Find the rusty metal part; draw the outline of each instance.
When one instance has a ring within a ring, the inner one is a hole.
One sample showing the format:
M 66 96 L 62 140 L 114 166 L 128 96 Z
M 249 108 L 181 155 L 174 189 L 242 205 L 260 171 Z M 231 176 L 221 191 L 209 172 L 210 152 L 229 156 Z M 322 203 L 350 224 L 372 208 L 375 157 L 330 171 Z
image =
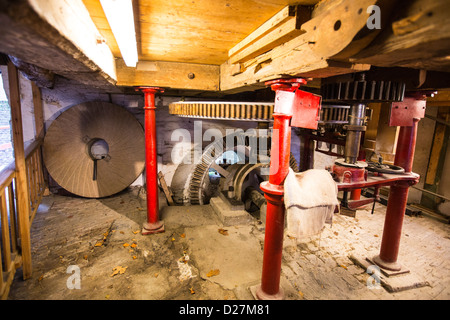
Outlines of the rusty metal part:
M 339 162 L 335 162 L 332 170 L 336 181 L 344 183 L 363 182 L 367 180 L 367 172 L 364 166 L 359 166 L 356 164 L 353 166 L 348 166 Z M 357 163 L 365 163 L 360 161 Z
M 426 100 L 420 99 L 416 99 L 413 97 L 405 97 L 404 102 L 393 103 L 391 107 L 389 126 L 412 126 L 415 118 L 420 119 L 424 118 L 425 114 L 426 106 Z
M 271 121 L 274 107 L 274 103 L 256 102 L 237 102 L 215 101 L 185 101 L 183 102 L 177 102 L 169 104 L 169 113 L 175 115 L 182 117 L 205 119 L 237 120 L 246 121 L 251 121 L 266 122 Z

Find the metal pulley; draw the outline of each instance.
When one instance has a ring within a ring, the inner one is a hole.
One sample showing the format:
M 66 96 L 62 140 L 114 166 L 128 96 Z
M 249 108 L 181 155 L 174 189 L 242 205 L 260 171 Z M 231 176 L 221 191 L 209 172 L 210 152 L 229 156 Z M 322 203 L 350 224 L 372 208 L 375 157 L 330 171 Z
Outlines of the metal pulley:
M 375 162 L 369 161 L 367 164 L 367 170 L 373 172 L 381 173 L 394 174 L 400 174 L 405 172 L 404 168 L 403 168 L 399 166 L 382 163 L 382 161 Z

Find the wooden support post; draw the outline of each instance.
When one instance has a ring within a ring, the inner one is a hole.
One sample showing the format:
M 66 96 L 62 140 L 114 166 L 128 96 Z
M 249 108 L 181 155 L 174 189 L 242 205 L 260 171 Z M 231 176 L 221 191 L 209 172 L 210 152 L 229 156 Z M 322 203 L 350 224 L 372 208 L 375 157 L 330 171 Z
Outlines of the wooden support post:
M 43 113 L 42 98 L 40 89 L 32 80 L 31 83 L 32 87 L 33 103 L 34 108 L 35 126 L 35 131 L 36 129 L 35 135 L 36 139 L 45 137 L 44 136 L 44 118 Z
M 424 189 L 433 193 L 438 193 L 440 182 L 445 173 L 443 171 L 448 143 L 448 139 L 450 136 L 450 127 L 437 121 L 435 128 L 431 150 L 426 174 L 424 184 Z M 436 211 L 437 206 L 442 200 L 429 193 L 424 192 L 422 195 L 421 204 Z M 446 107 L 439 107 L 437 117 L 437 119 L 447 122 L 450 120 L 450 110 Z
M 169 206 L 173 206 L 174 204 L 172 196 L 173 196 L 172 192 L 168 186 L 161 171 L 158 174 L 159 181 L 166 197 Z
M 26 279 L 30 278 L 32 273 L 31 251 L 30 230 L 30 224 L 29 220 L 30 210 L 25 159 L 21 108 L 18 71 L 12 62 L 8 61 L 8 72 L 10 96 L 10 102 L 14 150 L 16 174 L 16 187 L 17 205 L 19 225 L 19 231 L 21 242 L 21 252 L 23 264 L 23 278 Z

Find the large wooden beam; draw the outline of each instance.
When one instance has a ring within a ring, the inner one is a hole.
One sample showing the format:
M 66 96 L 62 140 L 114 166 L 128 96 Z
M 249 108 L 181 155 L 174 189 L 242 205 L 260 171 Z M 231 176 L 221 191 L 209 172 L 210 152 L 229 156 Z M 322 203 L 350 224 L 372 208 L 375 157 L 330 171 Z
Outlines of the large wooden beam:
M 414 1 L 404 1 L 401 10 L 395 10 L 396 14 L 388 26 L 384 28 L 377 38 L 367 47 L 360 52 L 354 55 L 350 60 L 356 63 L 366 63 L 383 67 L 408 67 L 418 69 L 432 70 L 450 72 L 450 6 L 448 0 L 416 0 Z
M 91 86 L 95 84 L 98 88 L 114 90 L 114 85 L 116 81 L 115 64 L 114 57 L 106 44 L 98 42 L 102 37 L 94 24 L 81 0 L 62 1 L 58 0 L 41 1 L 37 0 L 0 0 L 0 52 L 16 57 L 28 63 L 50 71 L 55 74 L 69 78 Z
M 151 86 L 166 87 L 176 89 L 183 89 L 198 90 L 215 91 L 219 90 L 219 75 L 220 67 L 216 65 L 206 65 L 174 62 L 152 61 L 139 61 L 136 68 L 127 67 L 122 59 L 117 59 L 117 86 Z
M 287 6 L 258 28 L 248 36 L 231 49 L 229 51 L 230 63 L 234 64 L 249 60 L 250 59 L 270 50 L 279 45 L 292 39 L 305 32 L 305 31 L 300 28 L 303 23 L 310 19 L 311 13 L 310 7 L 298 6 Z
M 366 24 L 371 12 L 367 13 L 367 8 L 372 5 L 379 5 L 387 15 L 395 1 L 375 0 L 363 0 L 359 1 L 345 0 L 326 2 L 313 11 L 311 19 L 301 25 L 301 29 L 304 33 L 278 46 L 267 52 L 246 61 L 242 61 L 237 68 L 231 59 L 221 66 L 221 90 L 238 90 L 242 87 L 260 85 L 263 81 L 285 76 L 320 77 L 325 77 L 358 71 L 367 70 L 371 65 L 350 62 L 344 58 L 349 55 L 359 51 L 370 43 L 381 30 L 375 29 L 368 29 Z
M 16 175 L 16 181 L 15 185 L 16 189 L 17 204 L 17 208 L 19 224 L 19 230 L 21 242 L 21 251 L 23 266 L 23 279 L 31 278 L 32 270 L 31 251 L 30 228 L 30 206 L 28 190 L 27 175 L 27 171 L 25 161 L 25 156 L 23 136 L 22 115 L 20 97 L 18 72 L 16 67 L 12 62 L 8 62 L 8 74 L 10 95 L 9 95 L 11 111 L 12 132 L 12 136 L 14 147 L 14 151 Z

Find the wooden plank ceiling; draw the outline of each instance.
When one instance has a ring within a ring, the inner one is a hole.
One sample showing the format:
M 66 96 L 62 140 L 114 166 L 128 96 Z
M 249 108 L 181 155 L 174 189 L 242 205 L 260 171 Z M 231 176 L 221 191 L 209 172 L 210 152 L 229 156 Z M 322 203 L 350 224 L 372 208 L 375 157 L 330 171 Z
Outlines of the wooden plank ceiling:
M 220 65 L 228 59 L 228 51 L 274 15 L 288 5 L 296 4 L 305 5 L 314 5 L 320 1 L 317 0 L 162 0 L 135 0 L 134 5 L 139 61 L 165 61 Z M 121 54 L 104 13 L 99 0 L 83 0 L 94 23 L 106 41 L 115 57 L 120 58 Z

